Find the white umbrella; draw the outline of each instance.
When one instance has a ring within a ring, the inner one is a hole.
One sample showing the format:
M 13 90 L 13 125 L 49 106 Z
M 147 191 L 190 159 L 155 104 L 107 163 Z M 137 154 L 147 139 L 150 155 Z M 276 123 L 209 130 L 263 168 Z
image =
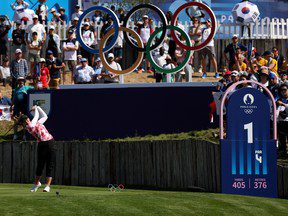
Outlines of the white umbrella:
M 244 24 L 248 24 L 252 22 L 256 22 L 260 14 L 258 7 L 258 6 L 250 2 L 246 1 L 247 2 L 243 2 L 236 4 L 232 11 L 232 14 L 235 20 Z

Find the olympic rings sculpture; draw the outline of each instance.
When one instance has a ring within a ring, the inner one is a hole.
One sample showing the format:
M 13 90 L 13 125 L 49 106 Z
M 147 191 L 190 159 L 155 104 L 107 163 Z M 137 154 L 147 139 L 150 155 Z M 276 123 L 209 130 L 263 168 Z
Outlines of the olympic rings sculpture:
M 144 58 L 145 53 L 151 64 L 157 71 L 167 74 L 181 71 L 188 63 L 191 57 L 192 53 L 191 51 L 197 51 L 202 49 L 209 44 L 214 37 L 216 32 L 216 18 L 211 8 L 204 4 L 199 2 L 189 2 L 182 5 L 177 9 L 172 18 L 171 25 L 169 25 L 166 17 L 163 11 L 158 7 L 152 4 L 140 4 L 131 9 L 124 18 L 123 27 L 121 27 L 117 16 L 111 9 L 101 6 L 95 6 L 88 9 L 80 16 L 76 31 L 77 39 L 83 49 L 93 54 L 99 54 L 104 67 L 108 69 L 109 71 L 119 75 L 127 74 L 133 72 L 141 63 Z M 180 28 L 176 26 L 177 19 L 181 11 L 192 6 L 196 6 L 205 10 L 210 17 L 212 24 L 211 33 L 207 39 L 202 44 L 195 46 L 191 46 L 191 42 L 187 33 Z M 113 20 L 113 28 L 101 39 L 99 49 L 94 49 L 86 45 L 83 40 L 81 27 L 83 19 L 89 14 L 96 10 L 106 12 Z M 154 59 L 151 55 L 151 52 L 163 44 L 166 36 L 167 29 L 171 31 L 171 35 L 176 44 L 182 48 L 186 53 L 184 61 L 174 69 L 163 69 L 156 64 Z M 136 60 L 130 68 L 120 71 L 112 69 L 107 62 L 104 54 L 108 52 L 113 48 L 117 41 L 119 35 L 119 31 L 123 31 L 124 39 L 129 46 L 138 51 L 138 56 Z M 129 21 L 132 15 L 139 10 L 146 8 L 153 10 L 158 14 L 162 22 L 162 26 L 154 31 L 150 37 L 147 44 L 145 46 L 142 40 L 138 33 L 133 30 L 128 28 Z M 184 43 L 177 37 L 175 31 L 179 32 L 185 39 Z M 153 40 L 160 32 L 161 35 L 158 41 L 153 45 Z M 133 36 L 137 43 L 137 45 L 130 40 L 129 33 Z M 109 39 L 109 44 L 105 45 Z
M 111 192 L 121 191 L 125 191 L 123 190 L 125 189 L 123 184 L 118 184 L 120 185 L 114 184 L 110 184 L 109 183 L 108 188 Z

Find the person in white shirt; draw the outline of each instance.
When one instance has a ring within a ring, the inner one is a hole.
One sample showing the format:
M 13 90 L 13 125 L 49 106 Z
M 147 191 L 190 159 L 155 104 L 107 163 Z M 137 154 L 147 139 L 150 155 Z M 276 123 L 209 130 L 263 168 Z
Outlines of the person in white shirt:
M 215 50 L 214 43 L 214 39 L 212 39 L 211 42 L 208 43 L 207 46 L 200 50 L 199 54 L 202 66 L 202 69 L 203 73 L 202 78 L 206 78 L 207 77 L 206 70 L 206 56 L 208 55 L 209 60 L 211 61 L 215 71 L 215 78 L 219 78 L 218 69 L 217 63 Z M 207 19 L 206 22 L 206 27 L 202 29 L 202 43 L 203 43 L 207 40 L 211 33 L 211 24 L 212 24 L 210 19 Z
M 11 8 L 16 12 L 14 12 L 13 21 L 20 21 L 22 17 L 23 17 L 25 13 L 25 8 L 26 10 L 29 6 L 29 4 L 23 0 L 17 0 L 11 4 Z M 17 3 L 17 7 L 16 5 Z
M 72 14 L 71 19 L 72 20 L 74 20 L 77 16 L 77 18 L 81 18 L 80 17 L 83 13 L 84 12 L 80 10 L 80 5 L 76 5 L 75 8 L 75 12 Z
M 67 40 L 63 42 L 64 57 L 64 61 L 65 63 L 68 67 L 67 69 L 71 71 L 72 74 L 71 79 L 72 85 L 74 81 L 74 79 L 73 78 L 76 67 L 77 61 L 77 51 L 79 48 L 79 43 L 74 37 L 74 32 L 73 30 L 69 30 L 68 34 L 68 38 Z M 65 70 L 65 72 L 63 76 L 64 81 L 65 79 L 65 78 L 67 70 Z
M 43 45 L 41 40 L 38 39 L 38 35 L 37 32 L 33 32 L 32 37 L 32 39 L 28 41 L 29 54 L 28 59 L 30 62 L 30 68 L 31 74 L 33 79 L 36 79 L 36 75 L 35 66 L 40 60 L 40 52 L 42 48 Z
M 166 64 L 166 60 L 167 54 L 165 54 L 165 50 L 163 46 L 159 48 L 159 52 L 154 55 L 156 56 L 153 56 L 155 62 L 159 67 L 164 68 L 162 67 Z M 163 77 L 162 73 L 161 72 L 157 72 L 157 69 L 155 73 L 155 78 L 157 83 L 162 81 Z
M 175 69 L 175 66 L 176 68 L 174 61 L 173 63 L 172 59 L 170 55 L 167 55 L 165 59 L 166 60 L 166 64 L 163 67 L 163 69 L 168 70 Z M 171 74 L 165 74 L 164 73 L 162 82 L 166 82 L 171 83 L 175 81 L 175 76 L 174 72 L 173 74 L 169 73 Z
M 82 58 L 81 61 L 81 63 L 82 65 L 76 69 L 74 79 L 76 84 L 86 84 L 91 83 L 94 72 L 93 68 L 88 65 L 88 62 L 86 58 Z
M 38 38 L 40 40 L 44 43 L 46 40 L 46 32 L 45 27 L 41 24 L 39 22 L 38 15 L 34 15 L 33 18 L 33 24 L 29 25 L 26 30 L 26 41 L 28 45 L 28 41 L 29 37 L 30 39 L 32 38 L 32 34 L 33 32 L 37 32 Z
M 91 47 L 94 43 L 95 38 L 94 31 L 93 33 L 90 29 L 90 24 L 89 22 L 85 22 L 82 30 L 82 34 L 83 42 L 89 47 Z M 92 65 L 93 63 L 93 54 L 92 54 L 81 47 L 81 54 L 83 57 L 88 59 L 89 65 Z
M 149 19 L 148 15 L 145 15 L 141 18 L 143 19 L 143 23 L 141 23 L 138 27 L 138 33 L 139 33 L 144 45 L 146 45 L 147 44 L 151 34 L 154 32 L 154 29 L 151 24 L 152 21 L 150 20 Z M 146 57 L 146 70 L 147 68 L 146 72 L 149 73 L 153 73 L 153 72 L 150 67 L 152 66 Z M 138 73 L 142 73 L 142 67 L 139 67 L 138 72 Z
M 3 85 L 5 88 L 7 84 L 11 78 L 10 66 L 9 59 L 7 58 L 5 58 L 3 62 L 3 66 L 0 66 L 0 81 L 4 82 L 3 83 Z
M 114 73 L 103 67 L 102 72 L 100 77 L 99 75 L 99 78 L 100 82 L 107 83 L 119 83 L 119 75 Z M 118 71 L 122 71 L 122 69 L 119 63 L 115 62 L 114 58 L 115 58 L 113 53 L 109 53 L 107 57 L 108 59 L 108 63 L 111 68 Z

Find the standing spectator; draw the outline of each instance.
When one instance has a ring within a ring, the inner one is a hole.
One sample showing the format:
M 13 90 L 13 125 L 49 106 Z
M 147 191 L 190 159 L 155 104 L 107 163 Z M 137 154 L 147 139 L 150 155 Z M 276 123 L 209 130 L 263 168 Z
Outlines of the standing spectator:
M 29 7 L 29 4 L 26 2 L 22 0 L 17 0 L 11 4 L 11 7 L 14 11 L 13 21 L 21 21 L 21 16 L 19 15 L 25 12 L 23 11 Z M 17 3 L 17 7 L 16 5 Z
M 9 18 L 5 15 L 6 16 L 0 16 L 0 62 L 2 65 L 3 59 L 7 57 L 7 49 L 8 51 L 6 44 L 7 46 L 7 35 L 12 26 L 12 25 Z M 6 18 L 9 24 L 7 27 L 4 22 L 5 22 Z
M 192 23 L 193 23 L 191 27 L 189 27 L 188 32 L 190 37 L 191 43 L 192 45 L 196 46 L 201 44 L 202 36 L 202 26 L 200 21 L 199 18 L 195 17 L 192 17 Z M 202 69 L 202 64 L 198 64 L 200 63 L 199 60 L 199 52 L 193 52 L 192 55 L 194 55 L 194 67 L 195 71 L 202 73 L 203 67 Z M 205 79 L 205 74 L 204 77 Z
M 100 33 L 100 38 L 102 39 L 110 30 L 114 28 L 113 21 L 112 17 L 110 16 L 108 16 L 107 21 L 102 27 Z
M 28 45 L 29 51 L 29 55 L 28 59 L 30 63 L 30 70 L 31 72 L 32 78 L 35 82 L 36 76 L 35 70 L 36 62 L 37 64 L 40 60 L 40 52 L 42 48 L 43 45 L 41 40 L 38 39 L 38 35 L 37 32 L 33 32 L 32 35 L 32 40 L 29 40 Z
M 65 9 L 62 7 L 61 6 L 58 10 L 60 17 L 59 15 L 59 20 L 62 26 L 64 23 L 68 24 L 68 17 L 65 13 Z
M 147 44 L 151 34 L 154 32 L 154 29 L 149 21 L 149 19 L 148 15 L 144 15 L 142 18 L 143 20 L 143 24 L 138 25 L 138 32 L 142 40 L 144 45 L 146 45 Z M 146 57 L 146 72 L 149 73 L 153 73 L 153 72 L 150 67 L 152 66 Z M 140 66 L 138 70 L 138 73 L 142 73 L 143 70 L 141 69 L 144 67 Z
M 170 70 L 175 68 L 175 64 L 172 60 L 172 57 L 170 55 L 166 55 L 165 61 L 166 59 L 166 63 L 163 67 L 163 69 Z M 163 74 L 163 78 L 162 82 L 166 82 L 171 83 L 175 81 L 175 76 L 174 74 L 170 74 L 168 77 L 168 74 Z
M 58 58 L 60 53 L 61 53 L 60 44 L 60 38 L 55 32 L 55 28 L 52 24 L 49 28 L 49 31 L 46 42 L 46 50 L 51 50 L 53 52 L 53 56 L 57 58 Z
M 42 41 L 43 45 L 45 43 L 46 39 L 46 31 L 43 25 L 39 23 L 38 15 L 34 15 L 33 18 L 33 24 L 29 25 L 26 30 L 26 41 L 28 45 L 28 40 L 31 39 L 33 32 L 37 32 L 38 38 L 38 39 Z
M 207 77 L 206 70 L 206 56 L 207 54 L 209 59 L 212 63 L 215 71 L 215 78 L 219 78 L 218 69 L 217 63 L 215 50 L 214 43 L 214 39 L 212 39 L 210 43 L 204 48 L 199 52 L 200 58 L 202 64 L 202 68 L 203 72 L 202 78 L 206 78 Z M 206 28 L 202 29 L 202 43 L 203 43 L 207 40 L 211 33 L 211 21 L 212 20 L 208 19 L 206 21 Z
M 263 55 L 264 59 L 268 61 L 266 62 L 268 62 L 266 66 L 273 72 L 277 74 L 278 77 L 278 64 L 277 60 L 276 60 L 272 57 L 274 56 L 272 52 L 270 51 L 265 51 Z
M 12 53 L 15 53 L 16 49 L 21 49 L 22 51 L 26 50 L 25 41 L 25 30 L 21 28 L 22 26 L 21 27 L 21 23 L 22 22 L 18 21 L 16 23 L 16 29 L 12 31 L 13 46 Z
M 92 82 L 92 78 L 94 74 L 94 72 L 93 68 L 88 65 L 88 62 L 86 58 L 82 58 L 81 61 L 81 63 L 82 65 L 76 69 L 75 74 L 75 83 L 78 84 L 87 84 Z
M 102 12 L 98 10 L 95 10 L 94 15 L 92 17 L 92 21 L 94 24 L 98 24 L 98 25 L 102 22 L 104 22 L 104 19 L 102 15 Z
M 40 72 L 40 76 L 38 78 L 38 89 L 47 89 L 49 88 L 50 76 L 49 70 L 46 66 L 45 64 L 46 62 L 44 58 L 41 58 L 39 64 Z
M 272 50 L 272 51 L 274 55 L 273 59 L 274 58 L 277 62 L 278 70 L 277 72 L 281 72 L 279 71 L 282 67 L 285 59 L 284 56 L 281 54 L 279 54 L 279 51 L 277 47 L 273 47 Z
M 282 84 L 279 89 L 280 96 L 277 101 L 278 111 L 277 110 L 278 116 L 278 137 L 280 145 L 279 146 L 279 151 L 286 156 L 287 154 L 287 149 L 288 133 L 288 129 L 287 131 L 288 125 L 288 85 L 286 84 Z
M 51 23 L 52 21 L 51 25 L 54 24 L 58 24 L 59 20 L 60 21 L 59 17 L 60 19 L 60 14 L 56 12 L 56 9 L 55 8 L 51 8 L 50 13 L 52 14 Z
M 48 7 L 46 4 L 45 6 L 46 0 L 38 0 L 39 4 L 36 10 L 36 14 L 37 14 L 39 18 L 39 22 L 42 24 L 43 24 L 47 25 L 48 23 Z
M 97 82 L 95 83 L 99 82 L 99 78 L 103 69 L 102 61 L 101 61 L 100 57 L 98 57 L 95 62 L 96 64 L 93 69 L 94 69 L 94 73 L 93 82 Z
M 166 63 L 166 56 L 164 47 L 163 46 L 159 48 L 159 52 L 154 56 L 153 57 L 155 61 L 155 62 L 159 67 L 163 68 L 163 67 Z M 156 69 L 155 75 L 156 83 L 157 83 L 161 82 L 163 78 L 163 74 L 159 72 Z
M 78 18 L 79 20 L 80 17 L 83 13 L 84 12 L 80 10 L 82 9 L 79 8 L 81 8 L 79 4 L 78 3 L 75 7 L 75 11 L 72 15 L 71 18 L 71 20 L 75 20 L 73 19 Z
M 228 65 L 229 70 L 233 70 L 233 66 L 235 65 L 236 61 L 236 52 L 239 47 L 242 51 L 247 51 L 247 48 L 240 43 L 238 41 L 238 35 L 234 34 L 232 38 L 232 43 L 231 43 L 225 48 L 224 53 L 224 57 Z M 229 60 L 226 54 L 229 53 Z
M 100 82 L 109 83 L 119 83 L 119 76 L 116 74 L 103 67 L 103 68 L 100 79 L 102 81 Z M 111 68 L 118 71 L 122 71 L 120 64 L 114 61 L 114 55 L 113 53 L 109 53 L 107 57 L 108 57 L 108 63 Z
M 65 65 L 67 66 L 71 73 L 71 81 L 72 85 L 74 82 L 74 78 L 73 80 L 75 70 L 76 68 L 77 56 L 77 52 L 79 48 L 79 43 L 74 37 L 74 32 L 73 30 L 69 30 L 68 34 L 68 38 L 67 40 L 63 42 L 64 57 Z M 63 77 L 63 81 L 65 84 L 66 76 L 66 71 L 64 71 Z
M 123 31 L 121 31 L 120 30 L 119 35 L 117 39 L 117 41 L 114 47 L 113 52 L 115 57 L 115 61 L 121 64 L 123 55 L 123 44 L 124 38 Z
M 0 91 L 0 105 L 7 105 L 11 106 L 12 104 L 11 100 L 7 97 L 3 96 L 1 90 Z
M 94 35 L 94 31 L 93 33 L 90 29 L 90 23 L 85 21 L 84 26 L 82 33 L 83 42 L 89 47 L 91 47 L 94 43 L 95 38 Z M 92 65 L 93 61 L 92 62 L 93 56 L 93 54 L 92 54 L 81 47 L 81 54 L 83 57 L 88 59 L 89 65 Z
M 76 31 L 79 20 L 78 16 L 77 18 L 76 16 L 72 21 L 72 23 L 70 27 L 69 25 L 68 32 L 70 31 L 73 31 L 73 37 L 76 38 Z
M 48 50 L 47 53 L 48 58 L 47 59 L 47 66 L 49 70 L 51 79 L 49 83 L 49 87 L 52 89 L 59 89 L 61 77 L 61 69 L 65 68 L 65 65 L 60 59 L 56 58 L 53 56 L 53 52 L 50 50 Z
M 120 8 L 117 10 L 117 14 L 120 24 L 123 24 L 125 16 L 124 11 L 124 9 L 122 8 Z
M 3 66 L 0 66 L 0 81 L 3 82 L 3 86 L 6 87 L 6 84 L 10 82 L 11 76 L 9 61 L 8 57 L 7 59 L 6 57 L 3 62 Z
M 187 82 L 191 81 L 192 77 L 193 70 L 191 65 L 192 63 L 192 57 L 188 62 L 184 68 L 184 72 L 183 70 L 177 73 L 176 74 L 176 82 L 182 82 L 183 78 L 183 75 L 185 75 L 186 81 Z M 175 56 L 177 61 L 178 66 L 179 65 L 184 61 L 186 57 L 187 51 L 182 48 L 181 48 L 178 44 L 175 52 Z M 186 43 L 184 37 L 182 36 L 180 36 L 180 40 L 182 44 L 184 44 Z M 172 56 L 171 58 L 173 59 Z
M 22 51 L 19 49 L 18 48 L 15 52 L 15 58 L 12 62 L 10 68 L 11 68 L 12 84 L 12 89 L 15 89 L 17 84 L 17 80 L 19 77 L 23 77 L 25 80 L 28 74 L 28 65 L 26 60 L 22 58 Z

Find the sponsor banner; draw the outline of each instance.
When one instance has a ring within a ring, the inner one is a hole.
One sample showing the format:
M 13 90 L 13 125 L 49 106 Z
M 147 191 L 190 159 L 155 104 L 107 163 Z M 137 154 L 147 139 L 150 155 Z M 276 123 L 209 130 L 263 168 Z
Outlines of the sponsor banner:
M 36 92 L 29 94 L 29 100 L 28 109 L 31 110 L 34 105 L 40 106 L 43 110 L 48 116 L 51 114 L 51 93 L 45 92 Z M 33 115 L 33 112 L 30 113 Z

